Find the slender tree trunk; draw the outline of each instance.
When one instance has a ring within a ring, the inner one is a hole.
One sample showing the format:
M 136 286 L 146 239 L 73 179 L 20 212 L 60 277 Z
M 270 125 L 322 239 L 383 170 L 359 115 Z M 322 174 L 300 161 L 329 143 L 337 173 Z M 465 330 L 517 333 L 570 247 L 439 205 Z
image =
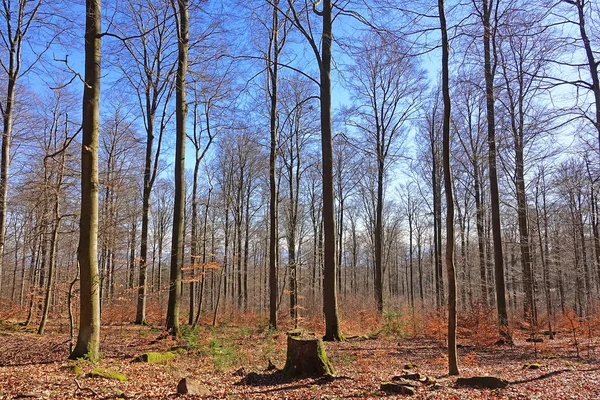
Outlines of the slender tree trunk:
M 319 64 L 320 76 L 321 132 L 323 184 L 323 219 L 324 241 L 324 262 L 323 295 L 325 318 L 325 331 L 324 340 L 344 340 L 341 332 L 338 315 L 336 277 L 337 270 L 336 265 L 336 239 L 333 182 L 332 124 L 331 117 L 331 79 L 330 75 L 331 67 L 332 21 L 332 0 L 324 0 L 322 15 L 323 25 L 321 47 L 321 60 Z
M 278 116 L 277 105 L 278 95 L 279 29 L 278 12 L 279 0 L 274 0 L 273 5 L 272 23 L 268 67 L 270 82 L 270 98 L 271 102 L 270 109 L 270 156 L 269 161 L 270 209 L 269 266 L 269 324 L 271 329 L 277 329 L 277 297 L 278 287 L 277 276 L 278 216 L 278 201 L 276 168 L 277 160 L 278 134 L 278 125 L 277 120 Z
M 81 201 L 80 230 L 78 250 L 78 260 L 80 271 L 80 312 L 79 331 L 76 345 L 68 358 L 75 359 L 85 357 L 95 361 L 99 356 L 100 332 L 100 305 L 97 257 L 98 219 L 98 158 L 99 122 L 101 45 L 101 9 L 100 0 L 86 0 L 85 64 L 85 80 L 83 102 L 81 169 Z
M 484 226 L 485 223 L 484 218 L 481 183 L 479 175 L 479 165 L 476 157 L 474 157 L 473 165 L 474 187 L 476 210 L 476 226 L 478 241 L 479 268 L 480 274 L 481 301 L 485 307 L 489 306 L 489 299 L 487 286 L 486 259 L 485 248 L 486 242 Z
M 177 12 L 175 8 L 175 0 L 170 1 L 179 19 L 178 34 L 178 65 L 176 77 L 176 135 L 175 158 L 175 189 L 172 236 L 169 295 L 166 327 L 174 337 L 179 336 L 179 316 L 181 297 L 181 280 L 183 260 L 184 240 L 185 196 L 185 152 L 187 108 L 186 97 L 186 79 L 188 63 L 188 48 L 189 44 L 188 31 L 188 0 L 177 0 Z
M 450 161 L 450 127 L 451 105 L 449 83 L 449 44 L 448 40 L 444 7 L 444 0 L 438 0 L 438 5 L 440 24 L 442 39 L 442 89 L 444 109 L 443 116 L 443 158 L 444 186 L 446 198 L 446 263 L 448 282 L 448 353 L 449 375 L 459 375 L 458 365 L 456 341 L 456 326 L 457 322 L 456 307 L 456 276 L 454 262 L 455 233 L 454 228 L 454 204 L 452 180 Z
M 493 38 L 491 22 L 491 14 L 494 7 L 494 0 L 482 0 L 483 13 L 482 18 L 484 33 L 483 37 L 484 45 L 484 56 L 485 84 L 487 115 L 489 174 L 490 186 L 490 197 L 492 221 L 492 230 L 494 254 L 494 266 L 496 297 L 496 303 L 501 335 L 509 340 L 510 336 L 508 330 L 508 317 L 506 303 L 503 257 L 499 194 L 497 173 L 495 119 L 495 104 L 494 81 L 495 67 L 492 63 L 492 54 Z

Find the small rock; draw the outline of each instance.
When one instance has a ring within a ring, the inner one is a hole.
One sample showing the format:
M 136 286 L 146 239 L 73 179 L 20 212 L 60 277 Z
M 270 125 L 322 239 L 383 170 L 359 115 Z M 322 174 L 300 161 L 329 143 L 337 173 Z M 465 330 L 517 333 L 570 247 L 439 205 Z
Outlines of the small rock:
M 528 338 L 527 337 L 526 342 L 535 343 L 542 343 L 543 341 L 543 339 L 541 338 Z
M 42 396 L 42 394 L 36 393 L 20 393 L 15 396 L 15 399 L 35 398 L 41 398 Z
M 410 380 L 417 381 L 421 380 L 422 378 L 421 374 L 417 373 L 414 373 L 410 374 L 406 373 L 401 375 L 392 377 L 392 381 Z
M 416 393 L 415 389 L 411 386 L 406 385 L 393 382 L 382 382 L 379 389 L 387 393 L 413 395 Z
M 457 386 L 478 387 L 493 389 L 505 388 L 509 384 L 506 380 L 499 378 L 491 376 L 475 376 L 477 377 L 465 378 L 458 378 L 456 384 Z
M 405 379 L 397 376 L 392 378 L 392 382 L 400 385 L 407 386 L 415 387 L 418 386 L 417 382 L 413 381 L 415 380 L 411 380 Z
M 187 394 L 199 396 L 207 396 L 211 394 L 210 390 L 204 385 L 196 381 L 189 378 L 184 378 L 179 381 L 177 388 L 177 394 Z

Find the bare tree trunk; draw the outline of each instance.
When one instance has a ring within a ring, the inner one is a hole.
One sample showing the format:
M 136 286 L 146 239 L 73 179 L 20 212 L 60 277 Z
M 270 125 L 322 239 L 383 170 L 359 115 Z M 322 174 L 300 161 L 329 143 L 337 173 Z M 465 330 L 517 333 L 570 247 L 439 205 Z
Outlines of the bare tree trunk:
M 442 42 L 442 91 L 444 108 L 443 117 L 443 159 L 444 185 L 446 197 L 446 263 L 448 282 L 448 353 L 449 375 L 459 375 L 456 342 L 456 326 L 457 322 L 456 309 L 456 276 L 454 262 L 454 248 L 455 242 L 454 219 L 454 204 L 452 178 L 450 160 L 450 125 L 451 107 L 449 83 L 449 44 L 448 40 L 444 7 L 444 0 L 438 0 L 438 5 Z
M 549 268 L 548 223 L 546 201 L 546 192 L 544 171 L 542 170 L 542 176 L 537 178 L 542 180 L 542 212 L 544 217 L 540 216 L 539 197 L 539 179 L 536 185 L 536 195 L 535 199 L 537 227 L 540 250 L 540 255 L 542 266 L 544 291 L 544 295 L 546 304 L 547 322 L 550 339 L 554 339 L 554 334 L 552 326 L 553 312 L 552 298 L 550 289 Z M 540 221 L 543 217 L 543 222 L 544 231 L 542 240 L 542 231 Z
M 332 0 L 324 0 L 322 14 L 323 24 L 321 48 L 321 59 L 319 65 L 320 77 L 321 127 L 321 132 L 323 183 L 324 266 L 323 291 L 323 297 L 325 316 L 325 331 L 324 340 L 334 340 L 339 341 L 344 340 L 341 331 L 338 315 L 336 277 L 337 270 L 336 265 L 336 240 L 333 183 L 332 124 L 331 119 L 331 79 L 330 75 L 331 67 L 332 21 Z
M 269 259 L 269 324 L 271 329 L 277 329 L 277 300 L 278 284 L 277 279 L 278 213 L 278 201 L 276 168 L 277 160 L 278 134 L 277 112 L 278 87 L 279 53 L 280 49 L 279 44 L 279 25 L 278 14 L 279 0 L 273 0 L 273 6 L 272 23 L 268 64 L 268 69 L 270 81 L 270 139 L 269 175 L 270 195 L 269 212 L 270 216 Z
M 185 192 L 185 152 L 187 108 L 186 97 L 186 79 L 188 63 L 188 48 L 189 44 L 188 31 L 188 0 L 177 0 L 177 11 L 175 5 L 175 0 L 171 0 L 171 4 L 178 17 L 178 65 L 176 79 L 176 135 L 175 158 L 175 191 L 173 219 L 170 276 L 169 297 L 166 321 L 166 327 L 174 337 L 179 336 L 179 316 L 181 297 L 181 281 L 184 247 Z
M 483 11 L 482 18 L 484 33 L 483 37 L 484 45 L 484 61 L 487 114 L 489 173 L 490 185 L 490 197 L 492 221 L 492 230 L 494 254 L 494 265 L 496 296 L 496 303 L 501 335 L 509 340 L 510 336 L 508 330 L 508 319 L 506 303 L 504 272 L 504 263 L 502 251 L 502 240 L 498 183 L 497 172 L 496 154 L 495 107 L 494 78 L 496 62 L 492 62 L 492 55 L 495 59 L 495 39 L 491 24 L 492 12 L 495 8 L 494 0 L 483 0 L 482 5 Z
M 99 131 L 100 74 L 101 54 L 101 11 L 100 0 L 86 0 L 85 64 L 85 79 L 83 103 L 81 170 L 81 204 L 80 231 L 78 251 L 78 260 L 80 271 L 80 313 L 79 330 L 77 342 L 69 358 L 74 359 L 85 357 L 95 361 L 99 356 L 100 332 L 100 302 L 97 258 L 98 216 L 98 153 Z

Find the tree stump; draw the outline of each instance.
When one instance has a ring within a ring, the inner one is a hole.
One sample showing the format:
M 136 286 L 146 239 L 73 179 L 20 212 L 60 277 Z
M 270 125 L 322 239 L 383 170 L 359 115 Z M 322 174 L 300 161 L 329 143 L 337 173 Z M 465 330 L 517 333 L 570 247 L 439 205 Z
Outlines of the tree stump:
M 300 330 L 295 330 L 288 332 L 286 364 L 283 371 L 287 378 L 312 377 L 319 377 L 329 375 L 334 376 L 335 372 L 327 357 L 322 340 L 314 335 Z

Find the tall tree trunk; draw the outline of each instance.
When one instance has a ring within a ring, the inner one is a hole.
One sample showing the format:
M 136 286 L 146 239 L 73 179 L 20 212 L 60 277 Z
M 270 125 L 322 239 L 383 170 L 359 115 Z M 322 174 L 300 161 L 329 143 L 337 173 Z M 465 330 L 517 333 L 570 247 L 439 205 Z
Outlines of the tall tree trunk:
M 277 329 L 277 293 L 278 285 L 277 278 L 278 214 L 278 201 L 276 167 L 278 140 L 278 126 L 277 119 L 278 115 L 277 106 L 278 87 L 279 27 L 278 14 L 279 0 L 274 0 L 273 5 L 272 23 L 268 67 L 270 82 L 270 146 L 269 169 L 270 204 L 269 208 L 270 220 L 269 230 L 270 234 L 269 239 L 269 324 L 271 329 Z
M 450 161 L 450 127 L 451 105 L 449 83 L 449 44 L 448 40 L 444 7 L 444 0 L 438 0 L 438 5 L 442 42 L 442 80 L 443 110 L 443 156 L 444 186 L 446 198 L 446 263 L 448 282 L 448 353 L 449 375 L 459 375 L 457 356 L 456 337 L 456 326 L 457 322 L 456 309 L 456 277 L 454 261 L 455 234 L 454 225 L 454 204 L 452 180 Z
M 80 229 L 78 251 L 78 260 L 80 271 L 80 314 L 78 338 L 75 347 L 68 358 L 72 359 L 86 357 L 92 360 L 99 358 L 100 330 L 100 305 L 97 257 L 98 219 L 98 160 L 99 122 L 101 47 L 101 9 L 100 0 L 86 0 L 85 64 L 85 80 L 83 102 L 81 169 L 81 200 Z
M 483 12 L 482 19 L 484 32 L 483 36 L 484 46 L 484 68 L 487 117 L 489 172 L 493 246 L 494 252 L 494 266 L 496 297 L 496 303 L 501 335 L 510 340 L 510 334 L 508 330 L 508 317 L 506 303 L 504 271 L 500 211 L 496 155 L 495 106 L 494 79 L 496 62 L 492 63 L 492 50 L 495 58 L 495 46 L 491 22 L 491 12 L 495 9 L 494 0 L 483 0 Z
M 188 48 L 189 44 L 188 31 L 188 0 L 177 0 L 177 10 L 175 10 L 175 0 L 171 0 L 172 7 L 178 16 L 178 64 L 176 78 L 176 135 L 175 158 L 175 188 L 173 220 L 170 274 L 169 297 L 166 321 L 166 327 L 174 337 L 179 336 L 179 316 L 181 297 L 181 278 L 183 261 L 184 239 L 185 195 L 185 152 L 187 108 L 186 97 L 186 78 L 188 63 Z
M 332 23 L 332 0 L 324 0 L 322 14 L 323 27 L 321 40 L 321 59 L 319 65 L 320 74 L 321 132 L 323 184 L 323 214 L 324 248 L 323 296 L 325 319 L 325 331 L 324 340 L 344 340 L 341 331 L 338 315 L 336 277 L 337 270 L 336 265 L 336 239 L 334 201 L 332 134 L 331 105 L 331 79 L 330 75 L 331 67 Z

